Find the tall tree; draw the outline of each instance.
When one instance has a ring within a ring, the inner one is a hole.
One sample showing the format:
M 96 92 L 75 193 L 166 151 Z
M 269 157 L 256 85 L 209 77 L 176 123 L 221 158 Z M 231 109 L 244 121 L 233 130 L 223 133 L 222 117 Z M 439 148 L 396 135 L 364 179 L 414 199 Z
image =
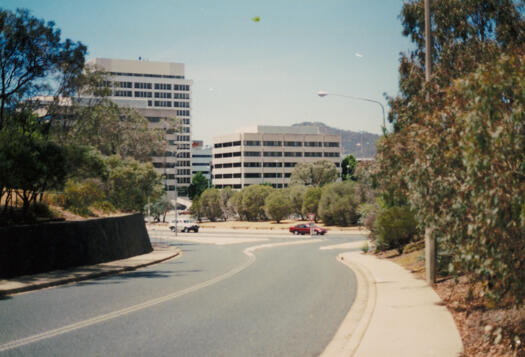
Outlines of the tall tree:
M 345 180 L 351 180 L 356 181 L 357 179 L 355 175 L 354 176 L 357 163 L 357 161 L 353 155 L 348 155 L 342 160 L 341 164 L 342 170 L 342 179 Z
M 327 160 L 319 160 L 313 163 L 301 163 L 296 165 L 291 175 L 290 182 L 292 184 L 296 184 L 320 186 L 333 182 L 337 179 L 338 173 L 335 164 Z
M 188 188 L 188 194 L 190 199 L 192 200 L 195 198 L 199 198 L 203 192 L 207 189 L 209 185 L 209 181 L 208 180 L 201 172 L 197 172 L 192 178 L 192 182 Z
M 77 90 L 76 79 L 82 74 L 87 48 L 82 43 L 69 40 L 61 41 L 61 35 L 60 30 L 55 28 L 54 22 L 45 22 L 30 15 L 29 11 L 19 9 L 14 12 L 0 8 L 0 130 L 7 124 L 6 109 L 14 109 L 20 101 L 34 95 L 47 93 L 55 96 L 68 95 Z

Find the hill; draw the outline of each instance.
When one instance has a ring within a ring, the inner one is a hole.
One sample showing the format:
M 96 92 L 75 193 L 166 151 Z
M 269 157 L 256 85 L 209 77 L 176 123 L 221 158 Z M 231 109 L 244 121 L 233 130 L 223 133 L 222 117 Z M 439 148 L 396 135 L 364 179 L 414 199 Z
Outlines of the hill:
M 350 154 L 357 158 L 371 158 L 375 156 L 376 152 L 376 147 L 375 143 L 379 139 L 379 135 L 366 132 L 356 132 L 348 130 L 339 129 L 332 127 L 320 122 L 304 122 L 295 124 L 291 126 L 316 126 L 322 134 L 330 134 L 341 135 L 342 139 L 343 153 L 346 155 Z

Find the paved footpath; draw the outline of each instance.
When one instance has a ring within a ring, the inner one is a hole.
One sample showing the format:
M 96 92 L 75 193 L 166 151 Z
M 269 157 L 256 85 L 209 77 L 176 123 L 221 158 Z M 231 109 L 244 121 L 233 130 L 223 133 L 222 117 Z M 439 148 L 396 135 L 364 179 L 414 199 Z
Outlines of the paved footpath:
M 364 357 L 383 356 L 418 357 L 431 356 L 448 357 L 457 356 L 464 350 L 460 335 L 450 312 L 442 305 L 439 297 L 425 281 L 415 278 L 413 274 L 396 264 L 387 260 L 354 251 L 340 254 L 338 258 L 355 272 L 358 280 L 358 292 L 355 302 L 336 335 L 322 356 L 347 356 Z

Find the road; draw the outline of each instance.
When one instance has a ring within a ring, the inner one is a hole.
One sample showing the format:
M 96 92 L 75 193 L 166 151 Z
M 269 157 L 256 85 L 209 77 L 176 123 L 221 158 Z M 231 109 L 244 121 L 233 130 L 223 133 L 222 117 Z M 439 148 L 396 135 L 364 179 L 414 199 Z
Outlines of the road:
M 330 341 L 352 304 L 355 294 L 355 277 L 351 271 L 335 259 L 340 250 L 319 250 L 323 246 L 339 244 L 360 239 L 356 236 L 326 236 L 319 240 L 280 234 L 210 234 L 204 233 L 179 235 L 183 240 L 175 240 L 172 233 L 152 232 L 152 240 L 156 243 L 179 245 L 183 252 L 181 257 L 133 272 L 14 296 L 0 301 L 0 356 L 94 356 L 312 356 L 320 354 Z M 243 242 L 238 244 L 217 245 L 205 244 L 209 241 Z M 246 248 L 270 244 L 253 251 Z M 299 242 L 303 244 L 282 245 Z

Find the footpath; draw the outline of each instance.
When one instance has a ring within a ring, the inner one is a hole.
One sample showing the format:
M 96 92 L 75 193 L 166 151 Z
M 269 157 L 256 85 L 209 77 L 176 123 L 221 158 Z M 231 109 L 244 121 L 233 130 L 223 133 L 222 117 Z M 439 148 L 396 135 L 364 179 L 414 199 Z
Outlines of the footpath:
M 354 271 L 357 279 L 357 293 L 355 301 L 331 343 L 327 347 L 322 355 L 323 357 L 342 356 L 368 357 L 380 356 L 398 357 L 456 357 L 463 351 L 462 340 L 451 314 L 442 303 L 439 297 L 428 284 L 400 266 L 390 261 L 355 251 L 339 254 L 338 259 Z

